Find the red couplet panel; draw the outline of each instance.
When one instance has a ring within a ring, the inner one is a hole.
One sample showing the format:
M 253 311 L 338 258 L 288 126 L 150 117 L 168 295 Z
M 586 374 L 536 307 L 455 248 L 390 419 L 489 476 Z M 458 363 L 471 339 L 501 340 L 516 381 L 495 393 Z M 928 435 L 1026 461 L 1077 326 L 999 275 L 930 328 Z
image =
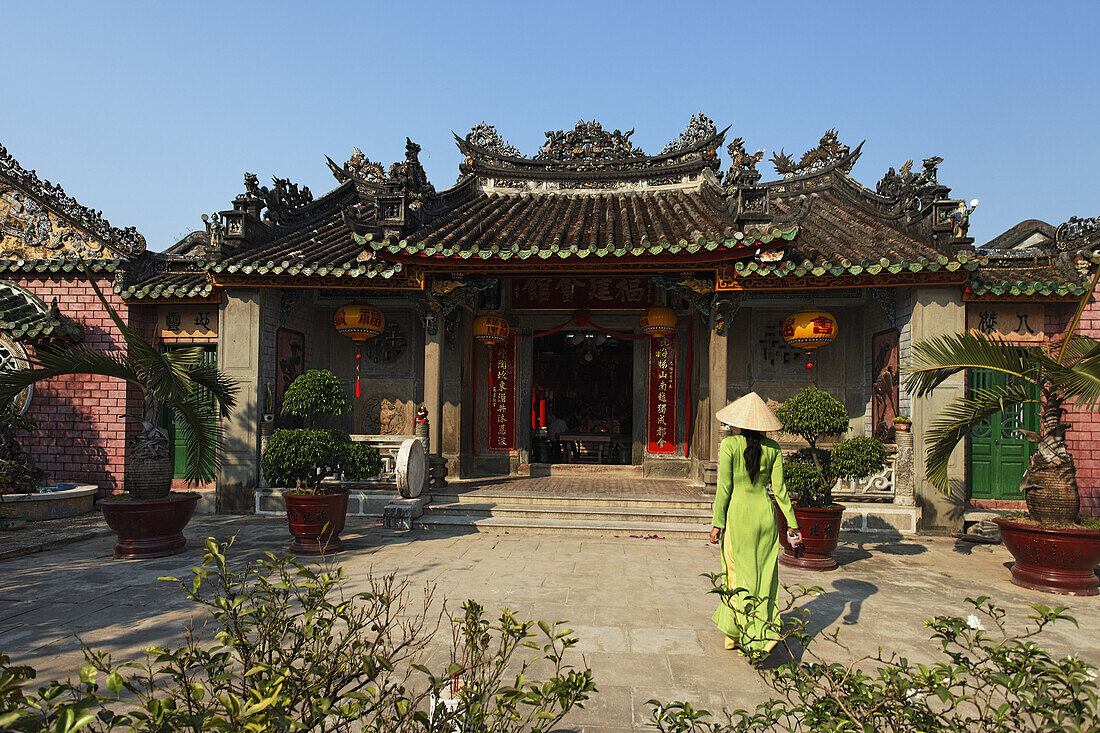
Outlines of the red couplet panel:
M 672 332 L 664 337 L 650 339 L 648 391 L 648 417 L 647 426 L 648 444 L 647 451 L 652 454 L 671 454 L 676 452 L 675 388 L 676 380 L 676 333 Z
M 516 383 L 516 337 L 512 333 L 504 342 L 489 347 L 489 376 L 488 449 L 493 450 L 512 450 L 515 446 L 515 405 Z

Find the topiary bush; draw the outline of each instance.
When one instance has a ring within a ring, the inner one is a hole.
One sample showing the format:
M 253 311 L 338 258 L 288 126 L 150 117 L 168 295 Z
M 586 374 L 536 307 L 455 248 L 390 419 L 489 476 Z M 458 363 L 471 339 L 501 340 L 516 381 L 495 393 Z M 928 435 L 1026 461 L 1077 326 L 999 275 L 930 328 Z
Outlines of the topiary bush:
M 876 439 L 863 436 L 857 436 L 842 442 L 830 451 L 830 475 L 836 478 L 862 478 L 881 471 L 885 465 L 887 454 L 885 445 Z
M 322 488 L 321 483 L 326 476 L 332 473 L 341 474 L 348 480 L 362 480 L 377 476 L 381 469 L 381 458 L 376 448 L 366 444 L 353 442 L 344 431 L 321 429 L 280 429 L 273 432 L 261 460 L 262 473 L 270 486 L 283 487 L 305 494 L 338 493 L 345 491 L 342 487 Z
M 842 403 L 826 392 L 811 386 L 802 390 L 784 402 L 776 411 L 776 415 L 783 425 L 783 431 L 802 438 L 810 445 L 805 455 L 818 474 L 818 481 L 812 485 L 819 487 L 817 491 L 811 490 L 798 496 L 797 503 L 802 506 L 822 507 L 833 505 L 831 489 L 835 481 L 830 472 L 827 462 L 822 459 L 823 450 L 817 448 L 817 441 L 824 437 L 844 434 L 849 428 L 849 416 Z
M 784 484 L 788 491 L 793 502 L 799 506 L 827 506 L 832 503 L 830 488 L 822 474 L 815 465 L 808 461 L 784 461 Z M 825 501 L 824 494 L 829 494 L 829 501 Z
M 311 421 L 320 416 L 339 416 L 351 412 L 353 408 L 347 393 L 337 378 L 329 370 L 309 370 L 294 379 L 285 391 L 281 413 L 304 418 Z

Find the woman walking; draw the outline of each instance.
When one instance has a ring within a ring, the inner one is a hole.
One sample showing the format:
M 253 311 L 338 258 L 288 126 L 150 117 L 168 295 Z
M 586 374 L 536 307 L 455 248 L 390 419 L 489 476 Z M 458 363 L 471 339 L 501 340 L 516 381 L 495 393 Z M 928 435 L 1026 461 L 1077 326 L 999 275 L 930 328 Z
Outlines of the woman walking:
M 726 636 L 726 647 L 753 656 L 769 652 L 778 641 L 776 602 L 778 587 L 778 526 L 767 487 L 770 482 L 776 502 L 787 519 L 792 546 L 801 545 L 802 540 L 783 479 L 782 454 L 778 443 L 764 436 L 765 432 L 780 430 L 783 426 L 760 397 L 753 391 L 720 410 L 716 416 L 719 421 L 740 429 L 742 433 L 725 438 L 721 443 L 718 467 L 718 480 L 710 537 L 712 543 L 720 542 L 726 588 L 737 593 L 724 598 L 712 619 Z

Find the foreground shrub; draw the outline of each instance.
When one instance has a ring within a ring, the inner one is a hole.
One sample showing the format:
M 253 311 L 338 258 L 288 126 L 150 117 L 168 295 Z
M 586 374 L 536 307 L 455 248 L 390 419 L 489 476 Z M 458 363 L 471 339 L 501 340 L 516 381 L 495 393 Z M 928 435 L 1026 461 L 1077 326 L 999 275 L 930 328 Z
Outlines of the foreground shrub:
M 761 678 L 777 694 L 751 711 L 740 709 L 726 713 L 724 722 L 716 722 L 709 711 L 694 708 L 690 703 L 651 701 L 650 727 L 670 733 L 740 733 L 774 731 L 929 733 L 942 731 L 952 733 L 1082 732 L 1100 730 L 1096 669 L 1075 656 L 1056 658 L 1035 643 L 1034 638 L 1054 622 L 1077 623 L 1064 608 L 1032 604 L 1028 628 L 1013 635 L 1005 625 L 1005 612 L 984 598 L 966 599 L 977 611 L 967 617 L 939 616 L 925 622 L 943 657 L 932 664 L 915 664 L 880 647 L 876 655 L 859 658 L 847 664 L 826 661 L 813 652 L 813 636 L 807 632 L 808 613 L 796 607 L 803 598 L 822 593 L 820 588 L 787 589 L 786 620 L 776 626 L 790 660 L 773 669 L 760 669 Z M 737 592 L 721 588 L 721 575 L 712 575 L 715 590 L 729 602 Z M 821 635 L 842 650 L 848 652 L 836 630 Z
M 573 669 L 564 659 L 575 642 L 569 630 L 541 622 L 521 622 L 505 609 L 496 624 L 488 622 L 481 607 L 469 601 L 454 623 L 452 661 L 446 670 L 433 672 L 419 662 L 442 617 L 431 614 L 432 594 L 426 590 L 422 605 L 412 604 L 406 583 L 391 576 L 361 579 L 367 590 L 349 596 L 343 591 L 348 580 L 341 568 L 314 567 L 271 554 L 234 571 L 226 555 L 230 545 L 208 540 L 202 565 L 192 569 L 192 577 L 178 582 L 188 598 L 206 609 L 214 634 L 204 638 L 204 627 L 188 628 L 181 646 L 149 648 L 142 663 L 115 665 L 108 654 L 83 648 L 87 663 L 79 672 L 79 682 L 53 683 L 32 689 L 33 668 L 12 666 L 0 655 L 0 731 L 103 731 L 342 731 L 451 733 L 456 730 L 494 732 L 549 731 L 595 690 L 590 669 Z M 554 671 L 544 683 L 525 677 L 533 662 Z

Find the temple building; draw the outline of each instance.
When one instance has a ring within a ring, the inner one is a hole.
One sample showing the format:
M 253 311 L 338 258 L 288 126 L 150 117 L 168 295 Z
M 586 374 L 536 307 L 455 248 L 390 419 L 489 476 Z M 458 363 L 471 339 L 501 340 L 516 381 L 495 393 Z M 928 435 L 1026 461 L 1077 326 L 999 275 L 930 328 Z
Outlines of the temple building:
M 220 511 L 252 511 L 264 486 L 258 463 L 264 431 L 290 423 L 279 412 L 285 387 L 306 368 L 329 368 L 349 387 L 355 411 L 337 424 L 356 435 L 380 441 L 413 434 L 417 411 L 426 408 L 436 481 L 473 477 L 537 475 L 556 462 L 635 467 L 642 477 L 681 479 L 701 487 L 713 482 L 721 431 L 713 412 L 750 390 L 777 404 L 811 382 L 844 402 L 855 433 L 877 437 L 892 446 L 888 471 L 851 492 L 897 510 L 891 519 L 903 531 L 956 527 L 960 497 L 992 502 L 1013 501 L 1030 447 L 1012 431 L 1031 417 L 1004 418 L 957 452 L 953 468 L 960 496 L 945 499 L 925 480 L 923 456 L 927 425 L 947 402 L 968 388 L 961 377 L 924 401 L 909 398 L 898 376 L 914 340 L 974 327 L 1025 344 L 1058 338 L 1087 284 L 1078 253 L 1096 230 L 1024 222 L 982 248 L 968 236 L 970 205 L 937 180 L 938 157 L 890 170 L 872 190 L 851 176 L 863 146 L 845 146 L 833 129 L 797 160 L 781 151 L 770 159 L 777 176 L 764 181 L 762 158 L 700 113 L 657 154 L 647 154 L 626 133 L 583 120 L 572 129 L 547 133 L 543 148 L 525 155 L 484 122 L 455 140 L 462 157 L 457 184 L 440 191 L 429 182 L 411 140 L 404 160 L 386 168 L 355 149 L 344 164 L 327 159 L 336 185 L 321 197 L 279 177 L 268 187 L 246 173 L 244 191 L 196 232 L 160 254 L 120 250 L 113 261 L 113 291 L 130 316 L 167 347 L 201 344 L 242 387 L 238 413 L 225 427 L 224 459 L 214 493 Z M 783 321 L 806 307 L 828 311 L 839 325 L 835 340 L 811 353 L 787 344 Z M 349 313 L 377 313 L 385 320 L 379 336 L 358 343 L 339 332 Z M 912 432 L 898 436 L 892 419 L 900 414 L 912 418 Z M 62 302 L 58 314 L 79 318 L 81 308 Z M 971 386 L 990 375 L 971 374 Z

